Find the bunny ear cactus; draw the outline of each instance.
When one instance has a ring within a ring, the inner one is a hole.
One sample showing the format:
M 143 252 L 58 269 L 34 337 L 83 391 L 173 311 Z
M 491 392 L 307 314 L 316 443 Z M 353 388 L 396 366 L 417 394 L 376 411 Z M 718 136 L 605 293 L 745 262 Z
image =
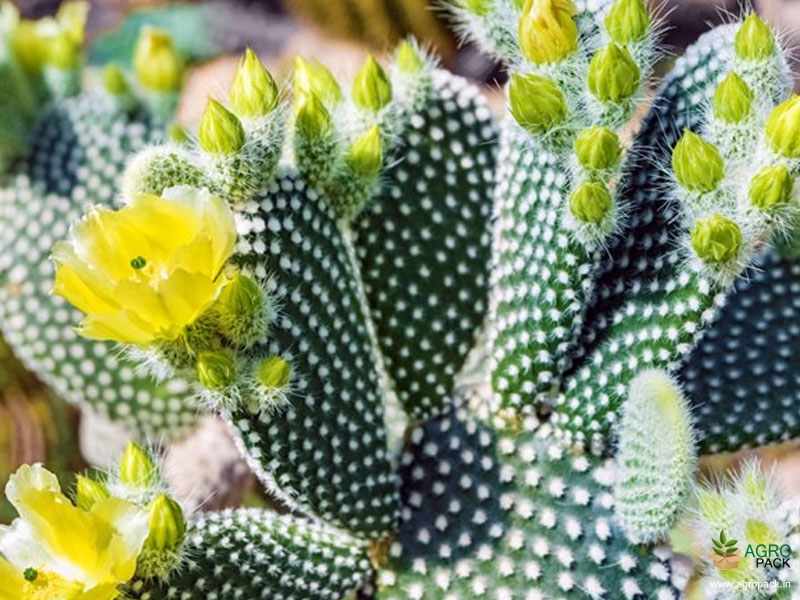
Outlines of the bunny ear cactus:
M 105 67 L 100 90 L 81 91 L 84 2 L 64 3 L 57 16 L 37 22 L 20 20 L 11 4 L 1 4 L 4 31 L 0 61 L 5 78 L 3 108 L 13 126 L 2 131 L 19 131 L 18 143 L 1 150 L 6 170 L 0 190 L 0 244 L 3 248 L 0 269 L 0 319 L 3 334 L 19 358 L 67 400 L 96 410 L 128 426 L 132 433 L 169 438 L 179 434 L 194 422 L 196 409 L 189 401 L 187 384 L 176 380 L 159 384 L 138 373 L 136 364 L 119 355 L 113 344 L 86 341 L 78 337 L 71 327 L 80 316 L 59 297 L 52 295 L 52 272 L 48 259 L 54 241 L 65 234 L 67 226 L 90 204 L 111 205 L 118 201 L 119 178 L 129 157 L 147 144 L 163 139 L 180 86 L 182 66 L 167 37 L 155 30 L 144 31 L 136 50 L 136 72 L 129 75 L 113 64 Z M 52 64 L 48 50 L 55 34 L 59 51 L 74 53 L 74 60 Z M 31 114 L 14 116 L 16 107 Z
M 121 342 L 128 358 L 160 379 L 190 381 L 197 405 L 219 412 L 229 423 L 252 469 L 289 514 L 241 511 L 188 519 L 185 537 L 166 530 L 162 545 L 181 538 L 162 570 L 149 569 L 128 580 L 124 595 L 136 599 L 230 597 L 347 598 L 358 590 L 382 598 L 677 598 L 668 549 L 660 546 L 691 496 L 697 449 L 770 441 L 794 434 L 792 420 L 768 431 L 734 416 L 723 439 L 705 424 L 693 371 L 710 364 L 715 330 L 724 333 L 724 298 L 738 287 L 744 307 L 765 283 L 742 278 L 755 264 L 779 264 L 771 252 L 793 248 L 798 170 L 796 100 L 788 97 L 786 60 L 772 33 L 757 17 L 710 32 L 686 53 L 659 91 L 632 144 L 625 143 L 622 128 L 642 97 L 656 50 L 657 21 L 639 0 L 576 4 L 568 0 L 473 0 L 458 3 L 465 29 L 509 64 L 508 113 L 498 133 L 485 100 L 464 81 L 441 72 L 411 42 L 401 45 L 389 70 L 370 58 L 346 88 L 320 63 L 297 59 L 290 100 L 250 52 L 239 65 L 228 101 L 209 101 L 194 147 L 165 143 L 141 151 L 121 177 L 121 208 L 93 207 L 54 248 L 56 291 L 85 313 L 77 331 L 86 339 Z M 463 390 L 458 375 L 482 324 L 486 329 L 485 385 Z M 404 417 L 411 422 L 400 459 L 391 452 Z M 758 300 L 778 308 L 792 300 L 777 291 Z M 773 380 L 769 385 L 796 394 L 791 384 Z

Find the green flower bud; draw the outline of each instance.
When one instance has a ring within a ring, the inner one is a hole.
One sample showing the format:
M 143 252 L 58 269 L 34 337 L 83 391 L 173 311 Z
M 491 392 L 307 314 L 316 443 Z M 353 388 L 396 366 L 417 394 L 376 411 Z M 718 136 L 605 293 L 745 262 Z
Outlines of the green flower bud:
M 573 17 L 578 11 L 571 0 L 527 0 L 523 8 L 518 27 L 520 49 L 525 58 L 536 64 L 554 63 L 563 59 L 575 51 L 578 46 L 579 31 Z
M 143 488 L 148 488 L 153 486 L 158 482 L 159 476 L 156 464 L 150 454 L 140 446 L 131 441 L 126 448 L 120 461 L 119 472 L 119 478 L 122 483 L 130 487 Z
M 152 91 L 166 93 L 180 91 L 184 74 L 184 62 L 174 47 L 171 36 L 165 32 L 151 27 L 147 27 L 143 29 L 135 48 L 133 60 L 134 72 L 144 88 Z
M 144 546 L 146 550 L 160 551 L 176 551 L 182 543 L 186 533 L 186 522 L 182 508 L 176 501 L 164 494 L 159 494 L 147 507 L 149 514 L 149 533 Z
M 742 59 L 750 61 L 757 61 L 767 59 L 774 55 L 776 47 L 774 36 L 769 26 L 760 18 L 755 13 L 751 13 L 745 20 L 737 32 L 735 38 L 734 46 L 736 54 Z
M 353 101 L 358 107 L 375 112 L 381 111 L 392 99 L 392 85 L 386 73 L 373 56 L 369 56 L 353 81 L 352 95 Z
M 397 67 L 401 72 L 409 74 L 415 74 L 420 72 L 426 66 L 426 61 L 414 45 L 408 41 L 403 41 L 400 45 L 397 51 L 396 58 L 396 63 Z
M 237 272 L 232 279 L 221 291 L 216 303 L 216 308 L 230 318 L 251 320 L 254 315 L 264 310 L 264 297 L 258 284 L 249 277 Z
M 591 171 L 601 171 L 615 168 L 618 164 L 622 153 L 622 148 L 617 135 L 607 127 L 593 126 L 579 133 L 574 145 L 577 158 L 582 167 Z
M 208 103 L 199 125 L 198 136 L 199 144 L 204 151 L 210 154 L 230 155 L 237 152 L 243 147 L 246 138 L 244 129 L 239 119 L 219 102 L 209 97 Z
M 641 76 L 640 69 L 626 47 L 612 43 L 597 51 L 591 60 L 588 73 L 588 86 L 591 93 L 602 102 L 618 103 L 628 99 L 634 95 L 639 87 Z
M 238 116 L 246 118 L 257 118 L 267 115 L 277 107 L 279 100 L 279 90 L 274 80 L 270 74 L 262 65 L 255 52 L 248 48 L 239 63 L 230 92 L 230 106 Z
M 104 484 L 83 476 L 77 476 L 77 482 L 75 502 L 76 506 L 85 511 L 89 511 L 97 501 L 106 499 L 110 497 L 110 493 Z
M 726 263 L 736 259 L 741 248 L 743 236 L 740 227 L 733 221 L 719 214 L 717 214 L 705 220 L 698 221 L 691 235 L 691 244 L 698 257 L 705 262 L 716 264 Z
M 468 11 L 475 15 L 480 16 L 485 16 L 487 13 L 491 5 L 491 0 L 464 0 L 464 8 Z
M 116 63 L 110 62 L 105 65 L 103 72 L 103 84 L 106 91 L 113 96 L 126 95 L 131 91 L 124 73 L 120 66 Z
M 794 179 L 786 165 L 764 167 L 752 179 L 749 190 L 749 198 L 752 205 L 762 210 L 766 210 L 772 207 L 785 204 L 790 201 L 794 186 Z
M 732 71 L 722 82 L 715 91 L 713 102 L 713 112 L 715 117 L 730 124 L 743 122 L 752 112 L 752 105 L 754 98 L 754 94 L 745 81 L 736 73 Z
M 316 60 L 309 62 L 298 56 L 294 62 L 294 91 L 297 98 L 307 95 L 315 94 L 322 102 L 335 104 L 342 100 L 342 92 L 339 84 L 327 68 Z
M 236 364 L 234 359 L 230 353 L 223 351 L 207 351 L 199 354 L 196 365 L 196 370 L 199 383 L 204 387 L 210 390 L 224 390 L 235 382 L 236 378 Z
M 304 95 L 300 101 L 295 103 L 296 123 L 296 128 L 300 135 L 307 139 L 316 139 L 325 137 L 329 134 L 332 127 L 332 118 L 325 106 L 316 94 L 312 93 Z
M 605 19 L 605 27 L 611 39 L 620 44 L 627 44 L 645 39 L 651 24 L 651 19 L 646 5 L 643 0 L 616 0 Z
M 509 89 L 509 100 L 511 114 L 522 127 L 535 134 L 545 133 L 564 121 L 567 115 L 567 105 L 564 95 L 556 83 L 551 79 L 534 74 L 524 75 L 512 73 Z
M 90 2 L 81 0 L 68 0 L 60 5 L 58 11 L 56 12 L 55 19 L 62 30 L 66 32 L 75 43 L 76 45 L 81 46 L 84 42 L 86 24 L 91 7 Z
M 353 172 L 365 178 L 371 178 L 377 176 L 380 172 L 383 163 L 382 152 L 382 144 L 380 128 L 376 125 L 371 128 L 351 145 L 348 151 L 346 160 L 348 165 Z
M 603 183 L 586 181 L 579 185 L 570 195 L 569 204 L 570 211 L 574 218 L 583 223 L 598 225 L 602 223 L 612 209 L 613 205 L 613 199 L 610 193 Z
M 723 159 L 718 150 L 714 145 L 704 140 L 698 135 L 687 129 L 673 151 L 672 164 L 675 176 L 681 186 L 691 191 L 705 193 L 712 191 L 717 188 L 723 178 L 725 168 Z
M 258 382 L 265 387 L 271 389 L 282 389 L 288 386 L 292 377 L 292 367 L 286 360 L 279 356 L 270 356 L 255 366 L 255 377 Z
M 766 129 L 767 138 L 775 152 L 787 158 L 796 159 L 800 158 L 800 96 L 795 95 L 773 109 L 767 122 Z
M 82 53 L 81 48 L 74 40 L 67 31 L 59 30 L 51 36 L 44 37 L 42 41 L 43 47 L 43 63 L 60 70 L 67 71 L 77 68 L 81 62 L 82 58 Z

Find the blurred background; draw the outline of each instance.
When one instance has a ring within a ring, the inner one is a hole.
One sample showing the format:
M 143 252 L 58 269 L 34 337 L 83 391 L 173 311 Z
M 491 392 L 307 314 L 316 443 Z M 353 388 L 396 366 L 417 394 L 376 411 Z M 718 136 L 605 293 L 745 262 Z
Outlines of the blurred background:
M 239 53 L 248 45 L 257 51 L 268 68 L 279 77 L 286 75 L 296 54 L 319 59 L 345 77 L 359 66 L 368 52 L 379 54 L 391 50 L 397 41 L 411 33 L 437 53 L 446 68 L 486 85 L 486 94 L 493 95 L 505 78 L 501 67 L 473 46 L 460 44 L 450 15 L 434 0 L 220 0 L 179 4 L 138 0 L 93 0 L 88 29 L 91 62 L 101 65 L 110 60 L 127 61 L 141 25 L 153 24 L 171 31 L 180 50 L 195 63 L 179 112 L 179 121 L 190 125 L 198 120 L 208 94 L 223 94 L 230 83 Z M 20 463 L 44 462 L 59 473 L 76 472 L 91 464 L 108 464 L 126 437 L 90 415 L 79 416 L 19 365 L 0 339 L 0 487 Z M 222 426 L 209 417 L 191 437 L 169 449 L 166 460 L 173 486 L 182 491 L 187 504 L 207 509 L 262 501 L 261 495 Z M 669 23 L 665 42 L 673 57 L 710 27 L 743 12 L 741 0 L 658 0 Z M 800 49 L 800 0 L 754 0 L 756 10 L 783 32 L 792 47 Z M 800 492 L 798 443 L 791 443 L 760 452 L 771 463 L 777 464 L 777 479 L 787 495 Z M 56 12 L 58 0 L 16 0 L 17 5 L 25 17 L 37 18 Z M 743 454 L 707 460 L 706 469 L 715 470 L 742 460 Z M 0 522 L 12 519 L 11 509 L 0 501 Z M 664 67 L 673 59 L 667 55 Z

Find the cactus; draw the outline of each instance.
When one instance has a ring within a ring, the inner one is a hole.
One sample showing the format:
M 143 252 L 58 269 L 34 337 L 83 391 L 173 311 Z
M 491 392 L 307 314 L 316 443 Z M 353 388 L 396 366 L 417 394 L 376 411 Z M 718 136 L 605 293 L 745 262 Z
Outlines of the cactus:
M 771 420 L 766 410 L 791 404 L 798 392 L 790 375 L 800 132 L 797 98 L 789 98 L 785 50 L 757 16 L 711 31 L 690 48 L 663 84 L 631 145 L 621 131 L 643 97 L 657 52 L 659 23 L 642 1 L 464 0 L 455 6 L 464 30 L 509 65 L 508 113 L 497 127 L 485 99 L 466 82 L 443 72 L 411 42 L 401 44 L 389 69 L 369 58 L 348 90 L 320 63 L 296 60 L 292 94 L 283 93 L 251 52 L 240 61 L 229 99 L 210 100 L 193 144 L 153 144 L 127 163 L 115 205 L 87 210 L 53 248 L 55 292 L 83 311 L 76 332 L 93 343 L 118 342 L 125 357 L 162 381 L 189 381 L 196 406 L 217 412 L 228 422 L 248 463 L 284 511 L 235 511 L 184 518 L 158 477 L 156 460 L 132 446 L 107 494 L 149 511 L 149 530 L 138 551 L 138 569 L 117 592 L 130 599 L 233 597 L 345 598 L 357 593 L 378 598 L 677 598 L 667 538 L 693 497 L 700 517 L 727 552 L 729 535 L 752 513 L 782 534 L 792 528 L 789 516 L 772 514 L 776 496 L 751 468 L 732 492 L 695 485 L 697 453 L 733 451 L 798 435 L 796 419 Z M 16 177 L 9 197 L 35 197 L 45 184 L 25 174 Z M 756 403 L 765 414 L 723 413 L 727 395 Z M 27 324 L 11 343 L 34 353 L 38 328 Z M 150 79 L 172 91 L 176 61 Z M 3 240 L 9 240 L 19 208 L 5 219 Z M 470 349 L 477 344 L 477 369 L 464 369 Z M 743 382 L 741 372 L 756 365 L 759 379 Z M 788 331 L 766 342 L 767 332 L 783 323 Z M 45 197 L 66 204 L 63 189 Z M 149 104 L 163 109 L 163 93 Z

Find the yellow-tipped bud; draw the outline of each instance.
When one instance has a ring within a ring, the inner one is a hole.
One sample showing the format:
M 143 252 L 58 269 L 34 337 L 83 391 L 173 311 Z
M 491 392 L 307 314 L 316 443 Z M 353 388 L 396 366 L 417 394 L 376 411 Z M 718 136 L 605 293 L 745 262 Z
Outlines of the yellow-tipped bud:
M 264 308 L 265 299 L 258 284 L 249 277 L 237 272 L 232 279 L 221 291 L 215 306 L 229 317 L 251 319 L 254 314 L 261 312 Z
M 323 103 L 316 94 L 312 93 L 303 96 L 301 100 L 295 103 L 296 123 L 296 129 L 301 136 L 307 139 L 316 139 L 325 137 L 330 133 L 332 126 L 332 119 L 330 114 Z
M 183 543 L 186 531 L 186 523 L 182 508 L 175 500 L 162 493 L 157 496 L 147 507 L 149 514 L 149 534 L 145 542 L 145 549 L 159 551 L 175 551 Z
M 148 488 L 154 486 L 158 481 L 159 475 L 155 461 L 147 451 L 135 443 L 131 442 L 127 446 L 120 461 L 119 472 L 119 478 L 122 483 L 128 486 L 138 488 Z
M 90 511 L 96 502 L 110 497 L 110 493 L 104 484 L 80 475 L 77 478 L 75 505 L 85 511 Z
M 353 172 L 365 178 L 372 178 L 379 174 L 383 164 L 381 135 L 380 128 L 376 125 L 371 128 L 351 145 L 348 151 L 346 159 L 348 165 Z
M 317 60 L 307 61 L 301 57 L 297 57 L 294 62 L 294 92 L 296 97 L 314 94 L 325 103 L 335 104 L 342 100 L 341 87 L 329 70 Z
M 248 48 L 239 63 L 230 92 L 230 105 L 234 112 L 241 117 L 248 118 L 256 118 L 261 117 L 271 112 L 277 107 L 279 100 L 279 90 L 274 80 L 270 74 L 262 65 L 256 53 Z
M 352 98 L 354 103 L 361 108 L 377 112 L 386 106 L 392 99 L 392 85 L 386 73 L 374 57 L 370 55 L 355 77 L 352 89 Z
M 513 73 L 509 88 L 509 100 L 511 114 L 522 127 L 535 134 L 545 133 L 563 122 L 567 115 L 567 105 L 564 95 L 556 83 L 549 78 L 534 74 L 524 75 Z
M 129 93 L 130 89 L 125 75 L 120 66 L 116 63 L 111 62 L 106 64 L 103 70 L 103 84 L 106 91 L 113 96 L 119 96 Z
M 22 20 L 14 27 L 11 37 L 11 44 L 15 56 L 25 71 L 29 74 L 34 74 L 39 72 L 44 58 L 45 50 L 44 43 L 40 32 L 36 22 L 29 20 Z
M 619 163 L 622 152 L 622 148 L 616 133 L 606 127 L 593 126 L 579 133 L 574 145 L 577 158 L 582 167 L 590 171 L 601 171 L 615 168 Z
M 217 391 L 226 389 L 236 381 L 236 364 L 234 359 L 230 353 L 223 351 L 207 351 L 200 353 L 197 359 L 196 368 L 198 380 L 201 385 L 207 389 Z
M 44 64 L 60 70 L 67 71 L 77 68 L 82 60 L 82 53 L 81 48 L 66 30 L 60 30 L 51 35 L 42 39 L 42 47 L 43 51 L 42 58 Z
M 613 197 L 603 183 L 586 181 L 579 185 L 570 195 L 569 204 L 570 212 L 576 220 L 584 223 L 598 225 L 604 221 L 613 208 Z
M 573 17 L 578 11 L 571 0 L 527 0 L 522 10 L 518 28 L 520 48 L 525 58 L 536 64 L 554 63 L 563 59 L 575 51 L 578 46 L 579 31 Z
M 754 98 L 754 94 L 745 81 L 733 71 L 724 79 L 715 91 L 712 108 L 715 117 L 727 123 L 740 123 L 752 114 L 752 106 Z
M 676 179 L 681 186 L 691 191 L 703 193 L 707 193 L 716 189 L 724 176 L 725 167 L 723 159 L 718 150 L 714 145 L 704 140 L 698 135 L 687 129 L 673 151 L 672 162 L 673 169 Z
M 491 0 L 464 0 L 464 8 L 468 11 L 478 16 L 482 16 L 486 15 L 491 5 Z
M 794 186 L 794 179 L 786 165 L 764 167 L 752 179 L 749 190 L 749 198 L 752 205 L 762 210 L 767 210 L 773 207 L 786 204 L 791 198 Z
M 650 16 L 644 0 L 616 0 L 605 19 L 605 27 L 611 39 L 620 44 L 627 44 L 645 39 L 651 24 Z
M 800 158 L 800 96 L 795 95 L 773 109 L 766 126 L 767 139 L 775 152 L 787 158 L 796 159 Z
M 286 360 L 279 356 L 270 356 L 259 363 L 255 369 L 255 377 L 260 384 L 269 389 L 285 389 L 289 384 L 292 377 L 292 367 Z
M 135 47 L 133 60 L 134 72 L 144 88 L 154 92 L 168 93 L 179 91 L 182 84 L 184 73 L 184 62 L 174 46 L 171 36 L 166 32 L 150 27 L 145 27 L 142 32 Z
M 640 69 L 626 47 L 612 43 L 597 51 L 590 62 L 587 81 L 590 92 L 598 99 L 603 102 L 619 103 L 632 97 L 639 88 L 641 77 Z
M 717 214 L 705 220 L 698 221 L 691 235 L 691 244 L 698 257 L 703 261 L 714 264 L 721 264 L 736 260 L 742 245 L 743 234 L 740 228 L 735 222 L 720 214 Z
M 401 72 L 409 74 L 415 74 L 420 72 L 426 66 L 426 61 L 415 46 L 415 45 L 408 41 L 404 41 L 400 45 L 397 51 L 396 60 L 397 67 Z
M 73 1 L 62 2 L 56 14 L 55 18 L 62 30 L 66 32 L 73 41 L 79 48 L 84 42 L 86 24 L 90 10 L 90 3 L 86 1 Z
M 206 153 L 225 155 L 235 154 L 242 148 L 246 140 L 246 135 L 240 120 L 231 112 L 216 100 L 209 98 L 208 103 L 200 122 L 198 133 L 198 140 L 201 147 Z
M 756 14 L 752 13 L 745 20 L 737 32 L 735 37 L 734 46 L 736 54 L 742 59 L 750 61 L 757 61 L 767 59 L 774 55 L 776 47 L 774 36 L 769 26 Z

